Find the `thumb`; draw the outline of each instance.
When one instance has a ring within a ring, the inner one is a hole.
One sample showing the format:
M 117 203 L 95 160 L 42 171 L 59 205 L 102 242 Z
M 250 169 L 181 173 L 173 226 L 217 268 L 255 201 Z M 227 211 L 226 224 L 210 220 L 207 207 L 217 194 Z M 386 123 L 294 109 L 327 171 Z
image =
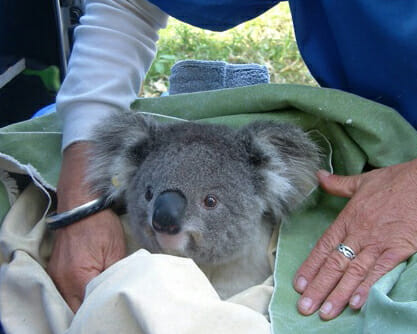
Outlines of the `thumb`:
M 359 187 L 363 179 L 362 174 L 351 176 L 343 176 L 331 174 L 325 170 L 319 170 L 317 173 L 320 185 L 324 190 L 330 194 L 337 196 L 344 197 L 352 197 Z

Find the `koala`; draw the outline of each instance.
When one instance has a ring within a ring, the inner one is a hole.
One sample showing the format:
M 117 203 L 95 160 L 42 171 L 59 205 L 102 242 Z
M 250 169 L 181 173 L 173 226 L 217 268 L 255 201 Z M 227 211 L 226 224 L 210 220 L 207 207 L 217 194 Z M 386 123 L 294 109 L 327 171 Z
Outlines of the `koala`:
M 233 129 L 226 126 L 191 122 L 159 123 L 138 113 L 120 112 L 103 122 L 94 133 L 87 178 L 93 192 L 103 194 L 114 202 L 125 205 L 128 217 L 129 232 L 137 244 L 153 253 L 162 253 L 191 258 L 207 276 L 216 290 L 222 298 L 227 298 L 251 286 L 262 283 L 271 273 L 267 250 L 274 227 L 301 203 L 317 184 L 315 174 L 319 167 L 320 159 L 319 149 L 305 132 L 293 125 L 270 122 L 255 122 L 239 129 Z

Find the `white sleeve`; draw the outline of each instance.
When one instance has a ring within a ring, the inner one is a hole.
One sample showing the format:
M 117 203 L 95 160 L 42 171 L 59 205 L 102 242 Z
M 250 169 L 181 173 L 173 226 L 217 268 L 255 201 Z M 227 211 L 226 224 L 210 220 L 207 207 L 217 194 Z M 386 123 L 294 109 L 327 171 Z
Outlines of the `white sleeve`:
M 90 0 L 86 2 L 85 14 L 81 20 L 81 25 L 76 29 L 75 34 L 76 39 L 69 63 L 67 75 L 57 96 L 57 112 L 63 123 L 63 138 L 62 149 L 77 141 L 89 140 L 92 128 L 104 118 L 116 110 L 127 110 L 137 95 L 140 87 L 156 53 L 156 42 L 158 38 L 158 30 L 166 25 L 167 15 L 158 8 L 145 0 Z

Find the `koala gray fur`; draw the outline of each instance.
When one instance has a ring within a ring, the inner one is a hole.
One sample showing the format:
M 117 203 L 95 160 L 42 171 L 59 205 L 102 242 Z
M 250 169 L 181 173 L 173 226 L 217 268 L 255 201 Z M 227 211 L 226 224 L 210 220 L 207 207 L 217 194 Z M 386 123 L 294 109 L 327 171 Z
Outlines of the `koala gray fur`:
M 134 239 L 143 247 L 153 253 L 163 253 L 192 258 L 208 277 L 222 298 L 226 298 L 251 286 L 262 283 L 271 273 L 267 251 L 273 228 L 286 215 L 296 208 L 317 184 L 315 173 L 319 168 L 320 156 L 318 148 L 304 132 L 293 125 L 270 122 L 255 122 L 237 130 L 225 126 L 187 122 L 160 124 L 140 114 L 121 112 L 109 118 L 95 130 L 87 178 L 94 192 L 104 194 L 113 200 L 125 203 L 129 219 L 128 225 Z

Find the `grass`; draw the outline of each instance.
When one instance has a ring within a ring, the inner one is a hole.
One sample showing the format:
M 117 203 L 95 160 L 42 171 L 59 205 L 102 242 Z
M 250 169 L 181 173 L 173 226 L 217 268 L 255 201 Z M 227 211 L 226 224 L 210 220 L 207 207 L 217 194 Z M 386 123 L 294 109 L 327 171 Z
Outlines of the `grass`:
M 170 73 L 170 69 L 176 61 L 187 59 L 214 60 L 222 60 L 231 63 L 259 63 L 268 67 L 272 83 L 292 83 L 312 85 L 317 85 L 305 65 L 299 54 L 295 40 L 291 18 L 287 3 L 283 2 L 254 20 L 244 23 L 228 31 L 219 33 L 207 31 L 190 26 L 170 18 L 166 29 L 160 31 L 160 39 L 158 43 L 158 53 L 144 83 L 144 97 L 158 96 L 163 92 L 168 90 L 168 80 Z

